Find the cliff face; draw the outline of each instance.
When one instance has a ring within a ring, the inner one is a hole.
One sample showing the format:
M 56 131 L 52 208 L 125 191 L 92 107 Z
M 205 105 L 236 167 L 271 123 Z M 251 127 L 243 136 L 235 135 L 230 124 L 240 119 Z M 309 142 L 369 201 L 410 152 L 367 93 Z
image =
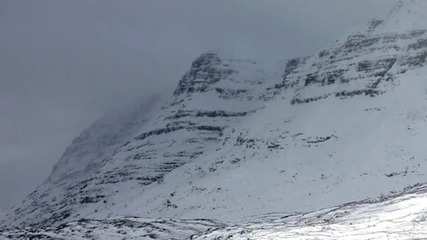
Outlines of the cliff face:
M 56 166 L 50 178 L 9 215 L 12 224 L 56 224 L 85 217 L 102 218 L 120 215 L 138 215 L 146 217 L 213 218 L 226 220 L 271 212 L 307 211 L 374 196 L 424 181 L 427 170 L 424 141 L 427 136 L 427 110 L 425 106 L 427 99 L 427 34 L 423 8 L 427 10 L 425 1 L 408 1 L 398 5 L 385 20 L 372 20 L 365 29 L 342 38 L 312 57 L 294 59 L 286 62 L 281 69 L 267 71 L 261 61 L 232 58 L 209 52 L 198 57 L 180 81 L 171 100 L 160 109 L 145 115 L 136 114 L 129 123 L 114 128 L 96 124 L 75 140 Z

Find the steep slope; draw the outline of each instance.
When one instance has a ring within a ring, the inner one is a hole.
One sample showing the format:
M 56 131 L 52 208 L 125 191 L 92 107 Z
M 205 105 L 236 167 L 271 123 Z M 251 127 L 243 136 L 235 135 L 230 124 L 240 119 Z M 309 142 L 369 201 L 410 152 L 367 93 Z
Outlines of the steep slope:
M 271 214 L 244 219 L 234 223 L 224 223 L 202 219 L 194 220 L 148 219 L 134 217 L 120 218 L 105 220 L 96 220 L 82 219 L 78 221 L 67 223 L 57 227 L 32 229 L 33 228 L 16 228 L 0 231 L 0 239 L 106 239 L 110 240 L 117 239 L 212 239 L 220 240 L 225 239 L 307 239 L 400 239 L 404 240 L 417 239 L 424 239 L 427 232 L 427 185 L 418 185 L 387 196 L 347 204 L 314 212 L 302 214 Z
M 54 183 L 66 179 L 72 179 L 77 175 L 83 176 L 92 174 L 95 169 L 99 168 L 100 160 L 111 155 L 115 148 L 134 135 L 136 131 L 144 125 L 148 121 L 151 114 L 158 104 L 160 100 L 158 96 L 152 96 L 137 104 L 135 104 L 123 110 L 114 112 L 96 122 L 74 139 L 70 147 L 66 149 L 63 155 L 53 169 L 52 173 L 46 181 L 50 183 Z
M 85 144 L 74 144 L 78 158 L 60 161 L 48 181 L 43 185 L 9 216 L 12 224 L 34 224 L 38 226 L 60 223 L 82 218 L 102 218 L 125 215 L 150 217 L 209 218 L 228 220 L 271 212 L 309 211 L 378 195 L 426 180 L 427 160 L 423 143 L 427 136 L 427 93 L 427 20 L 424 13 L 427 9 L 427 2 L 419 0 L 400 2 L 385 20 L 372 20 L 365 29 L 346 36 L 312 57 L 291 60 L 281 69 L 268 68 L 258 61 L 244 60 L 215 53 L 206 53 L 197 58 L 179 83 L 172 100 L 167 103 L 144 124 L 135 128 L 97 157 L 85 158 L 95 151 L 80 151 Z M 74 169 L 75 162 L 85 166 Z
M 266 90 L 267 86 L 273 86 L 280 81 L 280 72 L 275 77 L 262 70 L 262 64 L 253 60 L 245 60 L 221 56 L 215 53 L 206 53 L 197 58 L 179 83 L 172 100 L 164 105 L 143 127 L 129 129 L 131 134 L 111 144 L 109 138 L 99 133 L 101 129 L 96 125 L 78 137 L 57 165 L 48 181 L 29 197 L 27 201 L 10 216 L 14 221 L 25 224 L 29 223 L 48 224 L 59 223 L 64 220 L 74 219 L 94 215 L 105 217 L 113 214 L 116 208 L 125 206 L 128 202 L 126 196 L 131 195 L 140 196 L 148 188 L 162 183 L 164 176 L 175 169 L 195 160 L 207 152 L 219 149 L 224 130 L 240 122 L 260 109 L 264 107 L 264 102 L 272 98 L 275 89 Z M 77 170 L 80 175 L 74 174 L 75 168 L 71 165 L 81 163 L 88 166 L 96 165 L 85 171 Z M 93 141 L 86 141 L 88 135 L 96 136 Z M 97 147 L 99 139 L 104 146 Z M 98 149 L 104 149 L 100 155 Z M 273 78 L 277 82 L 270 82 Z M 119 132 L 125 131 L 121 127 Z M 94 160 L 96 164 L 89 163 Z M 79 156 L 74 160 L 74 155 Z
M 102 165 L 102 162 L 113 153 L 115 149 L 121 145 L 131 137 L 149 120 L 152 113 L 156 111 L 157 105 L 160 100 L 158 96 L 153 96 L 143 100 L 141 103 L 135 104 L 123 110 L 115 112 L 97 121 L 79 135 L 66 150 L 58 162 L 54 167 L 52 172 L 48 179 L 22 202 L 21 208 L 15 208 L 15 214 L 23 213 L 27 214 L 35 212 L 39 215 L 45 214 L 55 218 L 59 216 L 51 214 L 56 211 L 58 207 L 62 208 L 73 201 L 69 197 L 72 191 L 81 187 L 81 181 L 96 173 Z M 7 219 L 11 217 L 9 212 Z
M 400 0 L 398 4 L 394 7 L 387 17 L 383 20 L 377 20 L 375 26 L 376 26 L 375 31 L 377 33 L 402 32 L 410 30 L 419 29 L 426 29 L 427 25 L 425 21 L 427 17 L 427 13 L 425 11 L 427 4 L 424 0 Z
M 144 216 L 165 216 L 193 218 L 206 217 L 229 220 L 241 217 L 269 212 L 298 211 L 308 211 L 373 196 L 425 181 L 427 169 L 424 142 L 427 136 L 425 125 L 427 117 L 426 101 L 427 81 L 426 56 L 427 46 L 422 43 L 427 36 L 425 30 L 407 28 L 404 32 L 377 32 L 387 21 L 381 22 L 371 21 L 365 31 L 355 33 L 336 42 L 329 48 L 310 58 L 289 61 L 283 75 L 283 82 L 275 87 L 281 94 L 275 99 L 266 103 L 266 107 L 239 124 L 224 130 L 221 149 L 201 155 L 197 160 L 185 165 L 165 176 L 162 183 L 147 189 L 142 195 L 127 195 L 127 203 L 116 208 L 116 214 L 136 212 Z M 406 2 L 413 11 L 423 11 L 418 2 Z M 388 18 L 400 17 L 403 13 L 394 11 Z M 399 8 L 406 13 L 408 6 Z

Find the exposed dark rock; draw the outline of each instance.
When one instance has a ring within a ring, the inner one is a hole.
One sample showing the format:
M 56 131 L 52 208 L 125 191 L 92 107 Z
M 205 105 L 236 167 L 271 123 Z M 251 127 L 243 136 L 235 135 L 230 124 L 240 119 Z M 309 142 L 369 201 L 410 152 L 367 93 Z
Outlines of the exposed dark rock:
M 168 133 L 178 131 L 184 129 L 184 127 L 171 127 L 169 128 L 165 128 L 153 130 L 145 133 L 141 134 L 134 139 L 139 140 L 143 140 L 148 137 L 154 135 L 159 135 Z
M 223 65 L 220 57 L 215 53 L 205 53 L 195 60 L 192 64 L 189 71 L 186 73 L 180 81 L 174 93 L 175 96 L 180 95 L 186 93 L 203 92 L 211 85 L 220 81 L 235 72 L 234 70 Z
M 314 102 L 322 99 L 325 99 L 330 96 L 328 95 L 323 95 L 325 96 L 321 96 L 306 98 L 303 99 L 299 98 L 295 98 L 291 100 L 291 103 L 292 105 L 299 104 Z

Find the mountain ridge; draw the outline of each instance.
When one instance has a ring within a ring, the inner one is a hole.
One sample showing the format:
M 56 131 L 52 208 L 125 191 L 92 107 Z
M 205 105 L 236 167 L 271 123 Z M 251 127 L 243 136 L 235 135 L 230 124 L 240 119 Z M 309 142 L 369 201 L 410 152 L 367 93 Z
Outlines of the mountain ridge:
M 171 99 L 142 123 L 137 120 L 120 141 L 107 142 L 100 147 L 108 149 L 98 157 L 78 158 L 86 168 L 72 169 L 73 160 L 59 162 L 48 181 L 28 197 L 27 201 L 8 215 L 11 224 L 40 226 L 55 225 L 82 218 L 106 218 L 130 214 L 152 217 L 197 218 L 213 218 L 223 220 L 234 220 L 242 217 L 272 212 L 310 211 L 378 195 L 424 181 L 427 167 L 422 141 L 427 135 L 424 124 L 427 120 L 427 111 L 422 104 L 426 100 L 427 84 L 423 77 L 427 74 L 427 26 L 414 24 L 422 17 L 423 1 L 412 1 L 408 3 L 401 1 L 384 22 L 377 19 L 370 22 L 364 30 L 355 32 L 341 39 L 311 57 L 288 60 L 280 69 L 266 70 L 258 60 L 228 58 L 212 52 L 207 52 L 198 57 L 181 79 Z M 389 24 L 407 16 L 408 8 L 420 13 L 401 24 L 403 29 L 390 30 Z M 106 135 L 93 134 L 94 138 L 109 136 L 108 131 Z M 74 170 L 81 175 L 69 175 Z M 76 149 L 82 149 L 76 140 Z
M 62 210 L 60 214 L 55 215 L 57 211 L 71 204 L 104 204 L 106 194 L 93 194 L 104 191 L 103 185 L 108 187 L 114 184 L 122 182 L 134 182 L 138 186 L 146 186 L 154 182 L 161 181 L 163 175 L 203 153 L 204 145 L 217 142 L 227 122 L 231 124 L 237 119 L 243 118 L 262 107 L 262 100 L 268 98 L 261 87 L 265 85 L 265 72 L 257 67 L 255 61 L 249 60 L 221 58 L 216 54 L 207 53 L 202 55 L 193 62 L 189 71 L 183 76 L 171 101 L 164 104 L 158 115 L 153 117 L 149 123 L 150 127 L 143 127 L 136 132 L 132 132 L 134 136 L 118 145 L 113 145 L 111 150 L 112 156 L 101 159 L 97 158 L 100 164 L 89 177 L 83 175 L 81 180 L 77 180 L 75 184 L 69 184 L 62 181 L 55 182 L 49 181 L 43 186 L 45 189 L 38 190 L 29 197 L 35 201 L 29 206 L 31 210 L 27 209 L 16 209 L 17 212 L 24 211 L 36 212 L 40 210 L 39 199 L 48 196 L 51 202 L 56 202 L 57 195 L 51 193 L 52 187 L 61 190 L 64 194 L 60 203 L 44 209 L 54 214 L 50 219 L 65 219 L 70 215 L 68 210 Z M 169 153 L 160 153 L 163 158 L 172 160 L 161 163 L 152 160 L 156 150 L 146 150 L 141 152 L 141 148 L 162 148 L 167 145 L 171 148 L 175 143 L 181 146 Z M 160 137 L 164 134 L 179 134 L 183 132 L 188 132 L 189 136 L 181 140 L 179 135 L 176 140 L 170 140 L 159 139 L 157 144 L 150 143 L 150 139 Z M 142 168 L 131 162 L 141 159 L 151 161 L 152 166 L 148 166 L 146 176 L 138 176 L 138 170 Z M 124 158 L 125 164 L 117 167 L 111 167 L 116 163 L 116 158 Z M 243 74 L 251 75 L 246 79 L 234 78 Z M 55 170 L 49 179 L 55 179 L 54 175 L 62 175 Z M 224 123 L 218 125 L 216 119 L 224 119 Z M 106 137 L 93 134 L 96 139 Z M 70 148 L 80 150 L 80 146 L 74 146 Z M 123 153 L 128 156 L 115 156 Z M 185 120 L 191 117 L 194 121 Z M 210 94 L 210 98 L 206 100 L 206 96 Z M 196 97 L 200 98 L 196 101 L 192 99 Z M 90 191 L 84 189 L 91 186 Z M 69 157 L 66 150 L 65 158 Z M 62 167 L 61 161 L 58 168 Z M 197 134 L 195 139 L 193 133 Z M 39 216 L 44 214 L 38 212 Z M 260 104 L 250 104 L 251 102 Z M 207 123 L 208 119 L 211 123 Z

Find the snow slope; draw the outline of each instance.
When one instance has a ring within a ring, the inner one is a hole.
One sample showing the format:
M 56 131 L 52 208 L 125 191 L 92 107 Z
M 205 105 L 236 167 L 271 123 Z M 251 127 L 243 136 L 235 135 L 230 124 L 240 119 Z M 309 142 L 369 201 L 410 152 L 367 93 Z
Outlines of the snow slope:
M 427 17 L 427 13 L 424 11 L 427 7 L 427 2 L 422 0 L 401 0 L 392 10 L 388 16 L 383 20 L 375 21 L 377 26 L 375 30 L 376 33 L 401 32 L 412 30 L 427 29 L 427 23 L 425 20 Z
M 46 181 L 53 183 L 67 179 L 72 179 L 79 175 L 88 175 L 93 174 L 94 170 L 99 167 L 99 161 L 111 155 L 114 149 L 128 139 L 133 136 L 134 132 L 143 126 L 157 106 L 160 100 L 158 96 L 152 96 L 121 111 L 116 111 L 108 115 L 97 121 L 79 135 L 65 151 L 63 155 L 53 169 L 52 173 Z
M 189 70 L 181 79 L 171 100 L 139 122 L 131 121 L 123 127 L 92 127 L 72 144 L 58 163 L 49 179 L 8 215 L 9 225 L 29 225 L 40 226 L 55 225 L 83 218 L 101 219 L 128 215 L 133 216 L 177 218 L 205 218 L 233 221 L 244 217 L 275 212 L 310 211 L 388 193 L 426 180 L 427 162 L 424 141 L 427 137 L 427 67 L 427 19 L 423 16 L 427 8 L 427 2 L 419 0 L 400 2 L 385 20 L 372 20 L 364 30 L 359 30 L 335 42 L 312 57 L 293 59 L 277 67 L 267 66 L 260 61 L 210 52 L 203 54 L 193 62 Z M 401 27 L 393 28 L 398 20 Z M 140 115 L 136 114 L 133 120 L 138 120 Z
M 231 58 L 213 53 L 205 53 L 194 61 L 189 71 L 182 77 L 171 101 L 164 104 L 160 110 L 150 115 L 148 120 L 141 124 L 130 124 L 132 128 L 111 128 L 116 129 L 113 140 L 119 140 L 111 142 L 108 128 L 95 126 L 90 128 L 74 141 L 73 145 L 69 148 L 54 169 L 50 178 L 32 194 L 28 198 L 9 218 L 13 221 L 24 224 L 29 223 L 50 224 L 72 219 L 77 219 L 95 214 L 104 217 L 115 215 L 115 210 L 124 207 L 131 202 L 127 201 L 128 195 L 140 195 L 147 189 L 162 182 L 164 177 L 170 172 L 198 158 L 205 153 L 219 148 L 222 143 L 224 129 L 231 127 L 264 107 L 264 102 L 269 101 L 274 95 L 275 89 L 266 90 L 267 86 L 275 86 L 270 80 L 274 79 L 280 82 L 280 71 L 273 77 L 262 69 L 262 63 L 254 60 Z M 77 170 L 72 165 L 81 162 L 85 167 L 76 166 Z M 99 147 L 98 140 L 104 145 Z M 106 134 L 101 130 L 107 129 Z
M 271 214 L 249 218 L 230 223 L 199 219 L 193 220 L 147 219 L 132 217 L 124 217 L 105 220 L 94 220 L 82 219 L 78 221 L 64 224 L 54 228 L 43 228 L 35 229 L 27 228 L 21 229 L 17 228 L 0 231 L 0 239 L 104 239 L 108 240 L 119 239 L 212 239 L 220 240 L 225 239 L 302 239 L 306 240 L 313 239 L 319 240 L 324 239 L 398 239 L 406 240 L 415 239 L 425 239 L 427 231 L 427 185 L 416 185 L 405 190 L 373 199 L 345 204 L 340 206 L 303 214 Z
M 36 190 L 31 194 L 21 203 L 24 207 L 30 203 L 34 204 L 32 210 L 39 209 L 45 212 L 52 212 L 51 207 L 44 197 L 52 196 L 52 202 L 58 202 L 63 198 L 59 204 L 63 205 L 67 204 L 69 195 L 65 192 L 75 188 L 79 188 L 79 180 L 84 179 L 98 171 L 106 157 L 110 156 L 114 151 L 114 149 L 122 144 L 147 122 L 158 107 L 158 104 L 160 100 L 158 96 L 152 96 L 123 110 L 115 112 L 97 121 L 91 126 L 80 134 L 66 150 L 58 162 L 54 167 L 52 172 L 48 179 Z M 26 210 L 14 209 L 16 213 Z M 6 219 L 11 219 L 9 215 Z
M 115 239 L 119 240 L 130 239 L 136 239 L 140 240 L 149 239 L 187 239 L 193 235 L 205 233 L 208 229 L 227 226 L 218 222 L 206 220 L 183 220 L 161 219 L 146 219 L 134 217 L 128 217 L 126 218 L 119 218 L 104 220 L 96 220 L 82 219 L 78 221 L 67 223 L 54 228 L 39 228 L 35 229 L 29 228 L 25 228 L 21 229 L 17 228 L 0 231 L 0 240 L 19 239 L 59 239 L 101 239 L 110 240 Z
M 425 239 L 427 232 L 427 189 L 425 185 L 419 185 L 412 188 L 408 188 L 403 192 L 396 193 L 390 196 L 383 196 L 379 198 L 355 203 L 350 203 L 340 206 L 309 213 L 288 215 L 274 214 L 248 219 L 237 225 L 213 230 L 193 239 L 268 239 L 317 240 L 344 239 L 342 240 L 351 239 L 365 240 L 372 239 L 395 239 L 406 240 Z

